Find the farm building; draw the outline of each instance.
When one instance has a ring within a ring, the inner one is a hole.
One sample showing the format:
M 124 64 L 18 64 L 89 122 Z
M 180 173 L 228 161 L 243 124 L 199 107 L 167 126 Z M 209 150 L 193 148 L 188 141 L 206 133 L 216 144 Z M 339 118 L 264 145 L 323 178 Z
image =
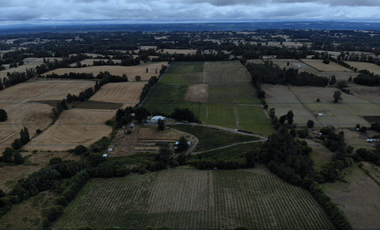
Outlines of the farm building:
M 151 118 L 151 122 L 157 123 L 159 119 L 164 120 L 165 120 L 165 117 L 163 116 L 158 115 L 156 116 L 155 116 Z

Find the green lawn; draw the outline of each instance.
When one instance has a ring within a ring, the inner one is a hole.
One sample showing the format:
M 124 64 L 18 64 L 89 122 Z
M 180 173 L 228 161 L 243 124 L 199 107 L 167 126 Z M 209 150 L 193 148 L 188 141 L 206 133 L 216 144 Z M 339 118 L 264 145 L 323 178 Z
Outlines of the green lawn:
M 260 100 L 256 96 L 256 90 L 251 83 L 238 83 L 234 84 L 232 83 L 230 84 L 209 84 L 208 99 L 208 103 L 213 103 L 246 104 L 261 104 Z
M 274 130 L 272 125 L 269 119 L 265 113 L 267 112 L 260 106 L 237 106 L 238 113 L 239 119 L 239 125 L 240 129 L 264 135 L 269 135 L 274 133 Z

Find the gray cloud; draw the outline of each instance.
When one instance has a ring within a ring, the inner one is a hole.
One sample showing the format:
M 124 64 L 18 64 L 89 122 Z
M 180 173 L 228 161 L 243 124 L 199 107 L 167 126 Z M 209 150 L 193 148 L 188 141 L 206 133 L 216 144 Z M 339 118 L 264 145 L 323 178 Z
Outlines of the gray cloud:
M 0 21 L 15 20 L 102 20 L 114 19 L 133 20 L 213 20 L 256 19 L 275 20 L 279 19 L 290 20 L 313 19 L 380 19 L 380 7 L 377 3 L 377 0 L 348 0 L 344 1 L 340 0 L 265 0 L 237 0 L 233 1 L 223 0 L 144 0 L 135 1 L 115 0 L 32 0 L 14 0 L 10 1 L 0 0 Z

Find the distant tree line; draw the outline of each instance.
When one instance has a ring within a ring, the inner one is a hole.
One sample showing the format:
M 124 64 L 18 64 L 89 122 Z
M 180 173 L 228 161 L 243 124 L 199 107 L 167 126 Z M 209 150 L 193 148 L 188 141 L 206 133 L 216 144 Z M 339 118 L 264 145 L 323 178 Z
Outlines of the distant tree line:
M 35 76 L 33 69 L 26 69 L 26 72 L 20 73 L 19 72 L 7 73 L 7 77 L 4 77 L 2 82 L 0 78 L 0 90 L 13 86 L 26 81 Z
M 53 61 L 47 60 L 44 57 L 44 64 L 36 66 L 36 70 L 37 74 L 42 74 L 54 69 L 61 68 L 69 68 L 70 66 L 70 64 L 75 63 L 79 61 L 81 61 L 87 58 L 90 58 L 86 55 L 80 53 L 76 55 L 72 55 L 68 57 L 66 57 L 61 60 L 54 59 Z

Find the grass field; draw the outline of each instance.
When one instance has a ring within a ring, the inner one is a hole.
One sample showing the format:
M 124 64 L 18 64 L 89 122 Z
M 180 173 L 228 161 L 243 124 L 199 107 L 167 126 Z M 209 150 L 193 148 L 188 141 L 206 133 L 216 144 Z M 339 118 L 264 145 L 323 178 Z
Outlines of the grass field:
M 380 186 L 377 184 L 368 176 L 355 164 L 354 166 L 344 169 L 341 174 L 346 176 L 343 177 L 348 183 L 337 181 L 333 183 L 326 183 L 322 185 L 326 193 L 338 206 L 345 214 L 355 229 L 368 229 L 375 228 L 380 225 Z
M 31 136 L 33 136 L 37 129 L 45 129 L 51 122 L 50 116 L 52 107 L 46 104 L 37 103 L 34 101 L 43 100 L 62 100 L 68 93 L 75 94 L 79 94 L 81 91 L 94 85 L 94 83 L 89 81 L 48 81 L 46 82 L 26 82 L 5 89 L 0 92 L 0 108 L 6 110 L 8 116 L 8 120 L 4 122 L 1 122 L 0 135 L 0 152 L 2 152 L 5 148 L 10 146 L 14 139 L 19 138 L 19 133 L 22 127 L 27 127 Z
M 370 124 L 361 116 L 374 116 L 380 114 L 380 107 L 372 103 L 359 98 L 354 95 L 342 94 L 343 101 L 337 103 L 333 103 L 333 95 L 336 88 L 303 87 L 293 87 L 292 85 L 291 89 L 300 101 L 302 103 L 314 114 L 323 113 L 324 115 L 316 118 L 323 126 L 332 125 L 339 127 L 353 127 L 358 124 L 369 126 Z M 315 101 L 319 98 L 321 102 L 319 104 Z
M 305 126 L 308 120 L 311 120 L 315 122 L 315 126 L 320 126 L 321 124 L 317 119 L 313 113 L 299 100 L 290 87 L 282 85 L 277 85 L 263 84 L 263 89 L 266 93 L 266 100 L 268 104 L 269 108 L 276 108 L 276 114 L 279 118 L 283 115 L 287 114 L 288 111 L 292 110 L 294 114 L 294 122 L 298 125 Z
M 107 71 L 114 75 L 122 76 L 125 73 L 128 77 L 128 81 L 136 81 L 134 76 L 141 76 L 141 81 L 147 81 L 153 76 L 158 76 L 158 73 L 155 73 L 155 70 L 159 71 L 162 65 L 167 65 L 167 62 L 158 62 L 150 64 L 143 64 L 135 66 L 95 66 L 76 68 L 63 68 L 52 70 L 44 74 L 45 75 L 54 73 L 60 75 L 67 74 L 71 72 L 78 73 L 91 73 L 95 75 L 95 76 L 101 72 Z M 146 68 L 150 69 L 146 72 Z
M 362 86 L 358 86 L 356 87 L 350 87 L 350 91 L 353 95 L 370 102 L 376 104 L 374 105 L 380 106 L 380 87 L 370 87 Z
M 65 210 L 63 214 L 53 226 L 53 228 L 77 228 L 83 226 L 101 228 L 112 227 L 144 229 L 147 225 L 156 228 L 160 226 L 166 226 L 173 229 L 211 229 L 234 228 L 238 226 L 246 226 L 250 228 L 269 229 L 294 229 L 298 228 L 309 229 L 329 229 L 333 228 L 326 215 L 317 203 L 308 192 L 300 188 L 288 184 L 276 177 L 264 168 L 259 168 L 247 170 L 221 171 L 203 171 L 186 168 L 179 168 L 141 175 L 133 175 L 122 178 L 110 179 L 93 179 L 89 181 Z
M 143 106 L 156 113 L 171 114 L 176 107 L 183 108 L 188 108 L 192 110 L 197 118 L 206 124 L 215 125 L 234 129 L 239 128 L 240 119 L 243 123 L 245 130 L 267 135 L 272 133 L 273 130 L 267 116 L 264 112 L 256 110 L 256 108 L 250 108 L 252 114 L 243 109 L 237 109 L 241 105 L 253 105 L 261 107 L 261 103 L 256 96 L 256 91 L 250 82 L 251 78 L 250 74 L 243 65 L 236 61 L 229 62 L 182 62 L 172 63 L 159 83 L 152 90 Z M 243 115 L 238 115 L 238 110 L 242 110 Z
M 363 62 L 345 61 L 348 64 L 353 67 L 358 69 L 359 70 L 367 70 L 374 73 L 379 75 L 380 73 L 380 66 L 377 65 L 372 63 Z
M 325 72 L 323 71 L 329 72 L 334 71 L 347 72 L 354 72 L 349 69 L 337 64 L 333 62 L 328 63 L 330 64 L 325 64 L 321 61 L 323 60 L 306 59 L 302 59 L 301 61 L 315 68 L 320 71 Z
M 238 123 L 239 129 L 252 132 L 266 136 L 274 133 L 275 132 L 269 120 L 269 118 L 267 118 L 266 111 L 260 106 L 261 107 L 253 106 L 237 106 L 238 118 Z
M 279 66 L 281 68 L 287 68 L 285 69 L 292 68 L 300 70 L 298 71 L 301 72 L 305 72 L 314 73 L 312 74 L 323 76 L 323 74 L 314 68 L 311 67 L 303 62 L 300 61 L 295 59 L 272 59 L 273 64 L 275 64 Z M 287 64 L 289 61 L 289 67 Z
M 29 142 L 24 148 L 25 150 L 54 151 L 63 151 L 73 149 L 78 145 L 83 145 L 88 146 L 100 139 L 104 136 L 108 136 L 111 132 L 112 128 L 106 125 L 105 122 L 113 117 L 116 111 L 100 110 L 72 109 L 64 111 L 54 125 L 44 132 Z

